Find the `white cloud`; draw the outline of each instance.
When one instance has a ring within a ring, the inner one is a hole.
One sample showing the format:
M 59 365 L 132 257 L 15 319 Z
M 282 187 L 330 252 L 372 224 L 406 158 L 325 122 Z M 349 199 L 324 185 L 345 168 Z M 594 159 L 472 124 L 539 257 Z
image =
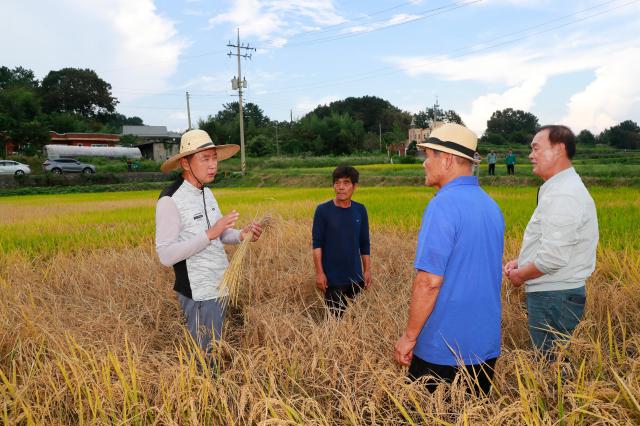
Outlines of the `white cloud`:
M 205 75 L 201 75 L 186 82 L 180 86 L 183 89 L 188 89 L 196 91 L 215 92 L 219 92 L 222 94 L 232 89 L 231 84 L 232 75 L 227 72 L 218 72 Z
M 375 22 L 369 25 L 361 25 L 350 27 L 345 29 L 340 32 L 342 34 L 352 34 L 365 33 L 374 31 L 388 27 L 401 24 L 406 23 L 422 18 L 422 15 L 397 14 L 388 19 L 383 21 Z
M 640 103 L 640 86 L 638 82 L 640 71 L 640 48 L 630 48 L 621 51 L 613 52 L 607 57 L 607 62 L 596 70 L 596 78 L 582 91 L 573 95 L 568 102 L 568 114 L 560 121 L 570 126 L 576 131 L 587 129 L 598 132 L 618 123 L 627 117 L 634 106 Z
M 510 88 L 502 93 L 490 93 L 479 97 L 473 101 L 470 111 L 460 113 L 463 120 L 468 127 L 479 134 L 483 133 L 488 119 L 494 111 L 509 108 L 519 109 L 527 111 L 531 109 L 535 99 L 546 83 L 546 78 L 543 76 L 538 76 L 527 80 L 516 86 Z
M 173 22 L 158 13 L 152 0 L 96 0 L 89 2 L 81 0 L 64 0 L 55 2 L 41 2 L 34 0 L 3 3 L 3 15 L 12 17 L 3 21 L 3 32 L 12 36 L 0 38 L 0 48 L 4 64 L 32 68 L 41 79 L 48 71 L 68 67 L 92 68 L 113 86 L 113 92 L 121 101 L 139 96 L 143 92 L 154 92 L 166 89 L 168 80 L 176 70 L 179 55 L 187 45 L 187 41 L 179 36 Z M 119 92 L 120 88 L 130 89 Z
M 180 112 L 176 111 L 169 114 L 168 113 L 168 118 L 172 120 L 178 121 L 182 121 L 185 123 L 189 122 L 188 121 L 188 114 L 185 112 Z
M 632 26 L 626 24 L 609 31 L 606 35 L 598 32 L 569 34 L 562 36 L 554 34 L 542 40 L 532 41 L 524 45 L 485 53 L 488 47 L 480 45 L 450 56 L 444 55 L 424 57 L 388 57 L 384 59 L 411 76 L 432 75 L 438 78 L 451 81 L 470 81 L 503 86 L 503 89 L 481 95 L 471 102 L 470 109 L 459 108 L 464 121 L 477 132 L 482 132 L 486 126 L 486 121 L 495 110 L 510 107 L 528 110 L 535 104 L 535 99 L 544 89 L 545 84 L 550 78 L 582 71 L 596 71 L 596 79 L 586 88 L 572 97 L 568 105 L 569 111 L 563 121 L 578 129 L 587 128 L 597 131 L 625 119 L 640 95 L 640 86 L 635 83 L 640 72 L 640 52 L 634 39 L 628 37 Z
M 308 98 L 303 98 L 297 101 L 294 112 L 303 115 L 311 111 L 320 105 L 327 105 L 342 98 L 337 95 L 327 95 L 318 100 L 312 100 Z
M 309 27 L 308 23 L 299 22 L 302 20 L 309 20 L 316 25 L 334 25 L 344 22 L 343 18 L 337 14 L 332 0 L 238 0 L 233 2 L 229 10 L 209 19 L 210 28 L 222 24 L 230 24 L 234 27 L 240 27 L 242 35 L 249 37 L 256 37 L 261 40 L 267 40 L 273 37 L 277 40 L 274 44 L 274 48 L 286 44 L 286 37 L 300 32 Z

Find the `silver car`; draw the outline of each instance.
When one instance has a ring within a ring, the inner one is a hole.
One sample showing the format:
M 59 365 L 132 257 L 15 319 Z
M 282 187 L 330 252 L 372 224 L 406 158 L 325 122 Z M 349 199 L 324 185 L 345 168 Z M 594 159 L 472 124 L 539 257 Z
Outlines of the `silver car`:
M 73 172 L 87 174 L 91 174 L 96 172 L 96 168 L 94 165 L 83 163 L 71 158 L 61 158 L 57 159 L 48 159 L 43 164 L 43 171 L 59 175 L 65 172 Z
M 15 161 L 9 160 L 0 160 L 0 175 L 13 175 L 18 176 L 28 174 L 32 173 L 31 172 L 30 166 Z

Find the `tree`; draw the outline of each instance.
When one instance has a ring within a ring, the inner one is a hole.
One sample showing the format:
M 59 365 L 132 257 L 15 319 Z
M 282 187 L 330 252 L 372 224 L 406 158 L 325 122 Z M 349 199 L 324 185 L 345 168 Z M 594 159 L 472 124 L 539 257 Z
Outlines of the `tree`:
M 503 145 L 508 144 L 509 141 L 502 135 L 501 134 L 489 133 L 485 133 L 485 134 L 480 140 L 481 144 L 483 145 L 487 144 L 492 145 Z
M 45 144 L 49 139 L 48 132 L 42 116 L 38 97 L 33 91 L 25 87 L 19 86 L 15 86 L 8 89 L 0 90 L 0 124 L 6 131 L 6 135 L 12 140 L 23 148 L 30 147 L 33 149 L 38 146 Z
M 43 109 L 45 113 L 58 112 L 67 112 L 76 113 L 88 118 L 94 118 L 101 114 L 114 112 L 118 101 L 111 95 L 111 85 L 99 77 L 94 71 L 89 69 L 64 68 L 57 71 L 50 71 L 42 81 L 40 89 Z
M 432 107 L 428 107 L 424 110 L 419 112 L 414 115 L 414 123 L 416 127 L 421 128 L 428 128 L 432 120 L 438 121 L 442 121 L 448 123 L 454 123 L 464 125 L 464 123 L 459 115 L 453 110 L 449 110 L 445 111 L 438 109 L 437 110 Z
M 261 157 L 274 154 L 276 150 L 275 142 L 268 137 L 264 135 L 258 135 L 248 140 L 247 145 L 247 150 L 249 155 L 257 157 Z
M 415 157 L 417 153 L 417 141 L 411 141 L 407 148 L 406 153 L 407 156 L 411 156 Z
M 511 108 L 509 108 L 499 111 L 495 111 L 487 122 L 487 132 L 501 134 L 505 136 L 517 131 L 523 131 L 531 134 L 535 132 L 539 125 L 537 117 L 531 113 L 520 110 L 515 110 Z
M 537 117 L 529 112 L 508 108 L 501 111 L 497 111 L 493 113 L 487 122 L 487 129 L 484 136 L 490 137 L 492 135 L 499 135 L 503 137 L 505 141 L 516 144 L 526 144 L 530 142 L 539 126 Z
M 595 145 L 596 143 L 596 138 L 594 134 L 590 131 L 585 129 L 580 132 L 576 137 L 576 143 L 580 145 Z
M 217 143 L 230 143 L 239 144 L 239 106 L 238 102 L 232 102 L 223 105 L 223 109 L 214 116 L 209 115 L 205 120 L 201 120 L 197 123 L 199 128 L 208 132 Z M 243 107 L 244 117 L 245 140 L 248 140 L 265 131 L 271 132 L 271 120 L 266 116 L 261 108 L 254 103 L 248 103 Z
M 90 126 L 85 118 L 77 114 L 66 112 L 55 112 L 46 116 L 45 121 L 49 129 L 58 133 L 77 132 L 89 132 Z
M 35 77 L 33 71 L 22 67 L 17 67 L 10 69 L 5 66 L 0 66 L 0 90 L 12 87 L 19 86 L 30 89 L 37 89 L 39 83 Z
M 348 114 L 352 119 L 361 121 L 366 132 L 378 134 L 381 126 L 383 131 L 391 128 L 396 122 L 405 122 L 408 130 L 411 120 L 411 114 L 402 111 L 393 105 L 388 101 L 378 97 L 372 96 L 364 96 L 362 97 L 348 97 L 343 100 L 335 101 L 327 105 L 318 106 L 304 117 L 315 115 L 321 119 L 328 117 L 333 114 Z
M 640 149 L 640 127 L 634 121 L 626 120 L 617 125 L 603 131 L 598 139 L 602 142 L 618 148 L 629 149 Z
M 312 142 L 311 145 L 312 152 L 317 155 L 325 155 L 327 154 L 340 155 L 350 154 L 363 148 L 364 132 L 362 121 L 353 119 L 350 115 L 334 113 L 327 117 L 321 118 L 313 114 L 304 118 L 300 121 L 299 126 L 306 131 L 305 139 Z

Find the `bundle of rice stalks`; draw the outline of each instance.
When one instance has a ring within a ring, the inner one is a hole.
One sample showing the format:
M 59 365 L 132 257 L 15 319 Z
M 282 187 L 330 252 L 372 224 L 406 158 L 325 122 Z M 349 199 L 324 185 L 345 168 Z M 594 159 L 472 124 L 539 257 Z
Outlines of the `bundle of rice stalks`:
M 247 257 L 249 245 L 253 238 L 253 234 L 249 234 L 242 240 L 229 263 L 221 282 L 220 287 L 222 293 L 228 290 L 228 296 L 224 298 L 224 303 L 225 308 L 230 302 L 233 306 L 237 306 L 240 287 L 244 269 L 243 265 Z M 260 220 L 252 220 L 257 223 L 263 228 L 262 237 L 274 226 L 275 221 L 274 216 L 267 211 Z

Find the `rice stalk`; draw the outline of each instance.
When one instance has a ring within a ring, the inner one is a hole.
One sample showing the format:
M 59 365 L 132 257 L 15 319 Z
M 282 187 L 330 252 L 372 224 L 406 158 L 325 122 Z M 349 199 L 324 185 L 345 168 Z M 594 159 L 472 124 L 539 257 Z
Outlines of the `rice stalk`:
M 242 240 L 232 257 L 220 283 L 220 290 L 222 294 L 227 293 L 223 300 L 224 309 L 230 304 L 237 308 L 241 284 L 243 280 L 243 273 L 246 269 L 246 260 L 249 250 L 249 246 L 253 238 L 253 233 L 251 233 Z M 252 221 L 258 223 L 263 229 L 263 237 L 274 225 L 274 217 L 271 213 L 267 212 L 258 220 Z

